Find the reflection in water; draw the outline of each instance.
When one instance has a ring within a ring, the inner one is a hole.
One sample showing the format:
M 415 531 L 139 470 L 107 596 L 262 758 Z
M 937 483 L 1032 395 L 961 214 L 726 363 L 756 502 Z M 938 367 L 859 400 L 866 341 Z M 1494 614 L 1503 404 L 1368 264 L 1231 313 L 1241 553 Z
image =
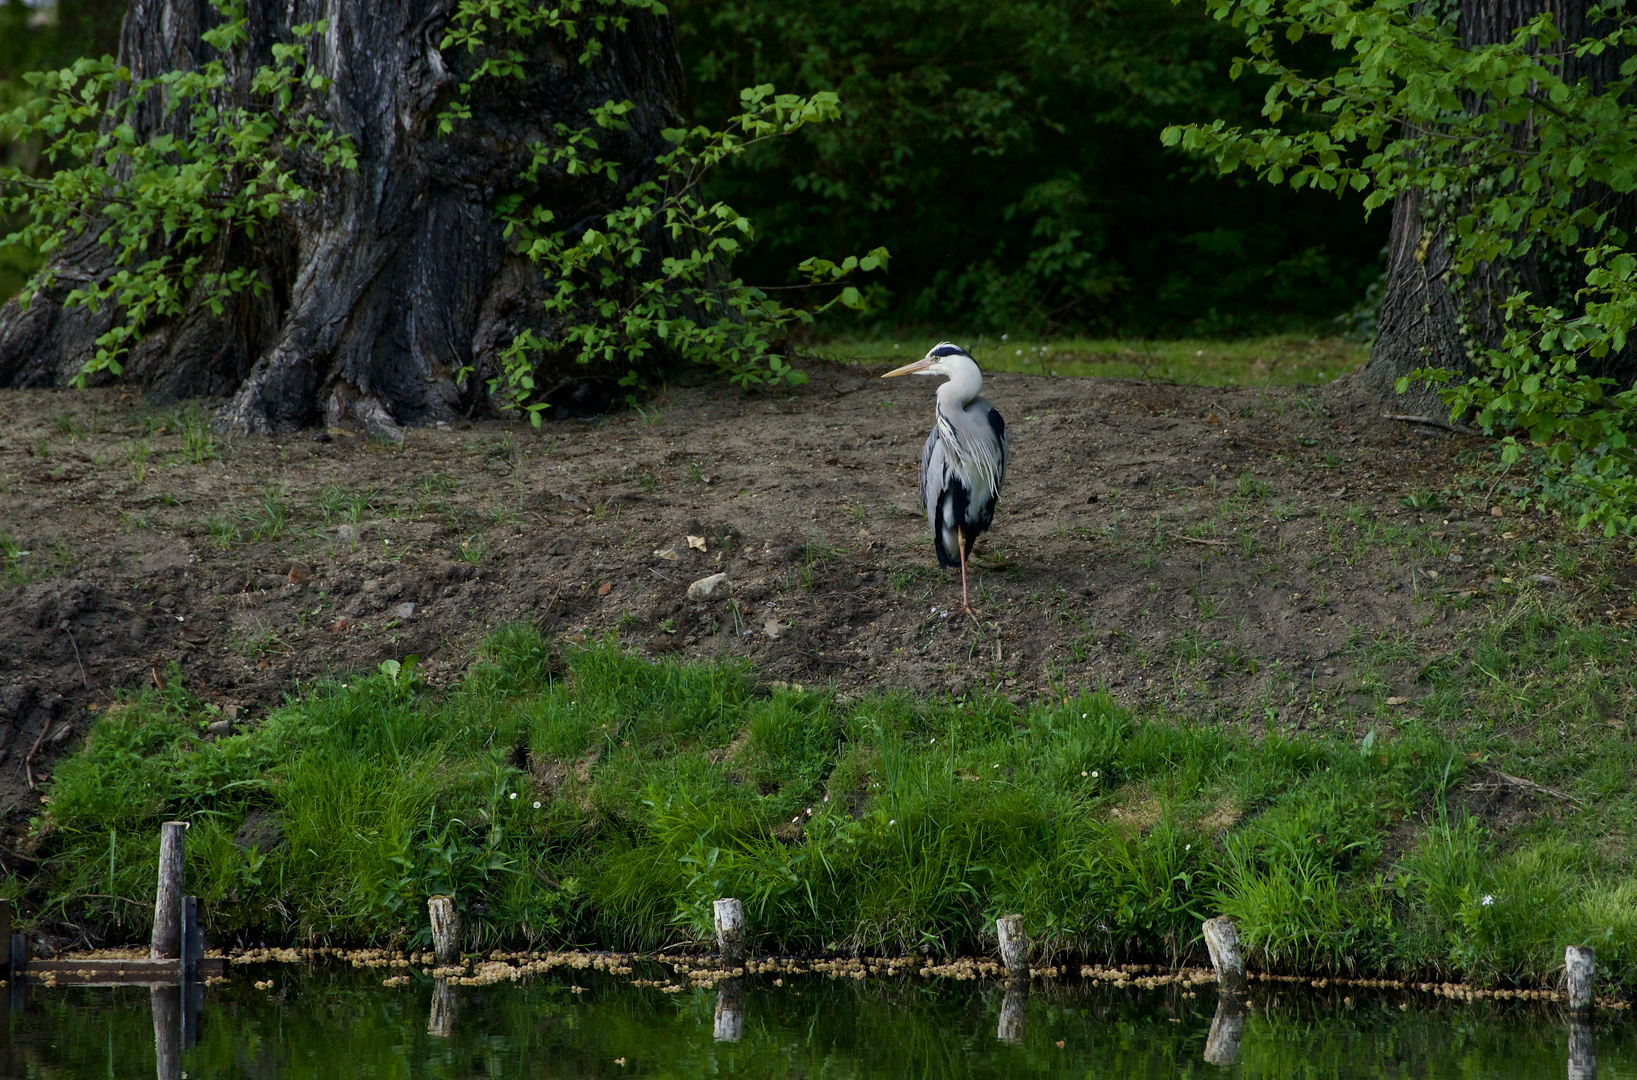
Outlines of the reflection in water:
M 1245 1016 L 1244 1002 L 1232 994 L 1223 994 L 1218 997 L 1216 1009 L 1206 1041 L 1203 1059 L 1210 1064 L 1226 1066 L 1235 1064 L 1239 1059 L 1241 1037 Z
M 977 980 L 783 978 L 753 975 L 711 988 L 677 984 L 659 964 L 632 972 L 655 986 L 581 969 L 515 983 L 457 987 L 413 974 L 407 985 L 384 987 L 378 972 L 304 965 L 256 970 L 236 966 L 230 983 L 205 988 L 195 1046 L 183 1038 L 188 1001 L 174 988 L 31 987 L 26 1010 L 10 1015 L 9 1038 L 0 1037 L 0 1076 L 62 1080 L 166 1080 L 249 1077 L 271 1080 L 337 1080 L 368 1076 L 415 1080 L 711 1077 L 715 1080 L 784 1080 L 797 1075 L 837 1080 L 897 1077 L 1003 1080 L 1018 1076 L 1110 1080 L 1195 1078 L 1370 1080 L 1407 1077 L 1563 1077 L 1568 1050 L 1570 1077 L 1637 1078 L 1637 1022 L 1603 1012 L 1567 1027 L 1553 1006 L 1528 1002 L 1466 1002 L 1348 988 L 1338 993 L 1270 988 L 1253 1009 L 1206 993 L 1192 998 L 1179 987 L 1119 988 L 1088 980 L 1046 980 L 1012 986 Z M 253 982 L 273 976 L 281 993 L 255 989 Z
M 1567 1074 L 1568 1080 L 1597 1080 L 1597 1065 L 1593 1030 L 1589 1020 L 1579 1016 L 1572 1016 L 1569 1021 Z
M 182 1073 L 182 1020 L 181 987 L 173 986 L 153 986 L 150 991 L 157 1079 L 162 1080 L 180 1080 Z
M 427 1034 L 438 1039 L 453 1036 L 458 1012 L 458 1001 L 454 987 L 450 985 L 447 978 L 438 977 L 434 979 L 427 1029 Z
M 746 982 L 745 978 L 729 978 L 718 985 L 714 1017 L 714 1041 L 739 1043 L 743 1037 Z
M 1026 1015 L 1029 996 L 1029 983 L 1024 980 L 1009 980 L 1001 1005 L 996 1037 L 1000 1042 L 1008 1044 L 1022 1044 L 1025 1035 L 1027 1020 Z

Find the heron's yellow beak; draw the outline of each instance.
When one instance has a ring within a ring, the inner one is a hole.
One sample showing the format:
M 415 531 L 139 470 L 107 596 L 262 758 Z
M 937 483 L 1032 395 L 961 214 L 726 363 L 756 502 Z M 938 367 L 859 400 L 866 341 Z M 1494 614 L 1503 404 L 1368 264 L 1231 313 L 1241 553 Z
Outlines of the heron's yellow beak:
M 880 377 L 885 378 L 918 373 L 929 369 L 935 361 L 931 358 L 923 358 L 888 372 Z

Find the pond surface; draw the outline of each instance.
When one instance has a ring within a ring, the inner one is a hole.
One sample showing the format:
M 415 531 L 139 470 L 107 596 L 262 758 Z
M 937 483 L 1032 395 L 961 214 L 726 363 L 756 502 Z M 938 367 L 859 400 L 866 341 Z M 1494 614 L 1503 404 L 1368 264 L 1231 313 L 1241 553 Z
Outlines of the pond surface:
M 0 1077 L 202 1079 L 224 1078 L 727 1077 L 761 1078 L 1135 1077 L 1637 1077 L 1637 1024 L 1609 1012 L 1573 1029 L 1558 1007 L 1512 1002 L 1464 1004 L 1404 995 L 1253 990 L 1247 1011 L 1221 1010 L 1211 987 L 1191 998 L 1174 987 L 1145 991 L 1072 981 L 1036 986 L 1027 994 L 980 982 L 796 978 L 776 987 L 768 977 L 671 994 L 592 972 L 481 987 L 436 986 L 429 977 L 387 989 L 377 973 L 278 966 L 258 971 L 236 968 L 231 984 L 197 990 L 188 1009 L 176 989 L 30 987 L 26 1002 L 13 997 Z

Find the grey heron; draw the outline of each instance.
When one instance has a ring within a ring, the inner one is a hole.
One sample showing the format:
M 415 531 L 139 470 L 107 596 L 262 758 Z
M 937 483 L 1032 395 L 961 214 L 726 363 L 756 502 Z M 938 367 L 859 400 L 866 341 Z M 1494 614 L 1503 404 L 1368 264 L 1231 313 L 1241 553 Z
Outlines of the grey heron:
M 963 612 L 975 617 L 969 602 L 966 563 L 977 536 L 989 528 L 1004 479 L 1009 445 L 1001 414 L 981 395 L 982 373 L 967 351 L 947 341 L 932 347 L 923 358 L 886 373 L 883 378 L 912 374 L 943 375 L 949 379 L 936 391 L 935 424 L 923 447 L 919 477 L 919 490 L 941 569 L 959 564 L 962 576 Z

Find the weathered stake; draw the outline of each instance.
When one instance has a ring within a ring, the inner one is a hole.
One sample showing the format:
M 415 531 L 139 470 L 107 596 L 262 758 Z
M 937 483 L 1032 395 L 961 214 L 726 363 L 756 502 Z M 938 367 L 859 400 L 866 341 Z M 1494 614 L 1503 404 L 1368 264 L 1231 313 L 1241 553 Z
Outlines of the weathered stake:
M 1002 962 L 1010 979 L 1026 979 L 1030 976 L 1029 965 L 1030 943 L 1024 928 L 1023 918 L 1019 913 L 998 917 L 996 924 L 997 935 Z
M 460 948 L 461 922 L 453 898 L 447 895 L 437 895 L 429 898 L 428 905 L 436 964 L 440 967 L 454 966 L 460 963 Z
M 1204 921 L 1202 929 L 1212 965 L 1217 976 L 1219 992 L 1237 993 L 1244 986 L 1244 963 L 1240 950 L 1236 924 L 1225 915 Z
M 1565 949 L 1565 967 L 1569 1008 L 1575 1011 L 1582 1011 L 1592 1007 L 1595 971 L 1595 951 L 1591 947 L 1570 946 Z
M 724 962 L 737 963 L 744 955 L 746 940 L 746 926 L 742 903 L 734 897 L 715 900 L 713 910 L 718 953 Z
M 152 959 L 177 959 L 181 956 L 183 877 L 186 822 L 173 821 L 162 824 L 160 855 L 151 952 Z
M 9 950 L 13 909 L 12 901 L 5 899 L 0 899 L 0 943 L 5 943 Z M 11 958 L 9 952 L 6 958 L 7 976 L 17 973 L 11 970 Z
M 198 898 L 193 896 L 184 896 L 182 899 L 180 944 L 181 972 L 183 979 L 192 979 L 197 976 L 198 962 L 203 952 L 203 943 L 202 930 L 198 921 Z

